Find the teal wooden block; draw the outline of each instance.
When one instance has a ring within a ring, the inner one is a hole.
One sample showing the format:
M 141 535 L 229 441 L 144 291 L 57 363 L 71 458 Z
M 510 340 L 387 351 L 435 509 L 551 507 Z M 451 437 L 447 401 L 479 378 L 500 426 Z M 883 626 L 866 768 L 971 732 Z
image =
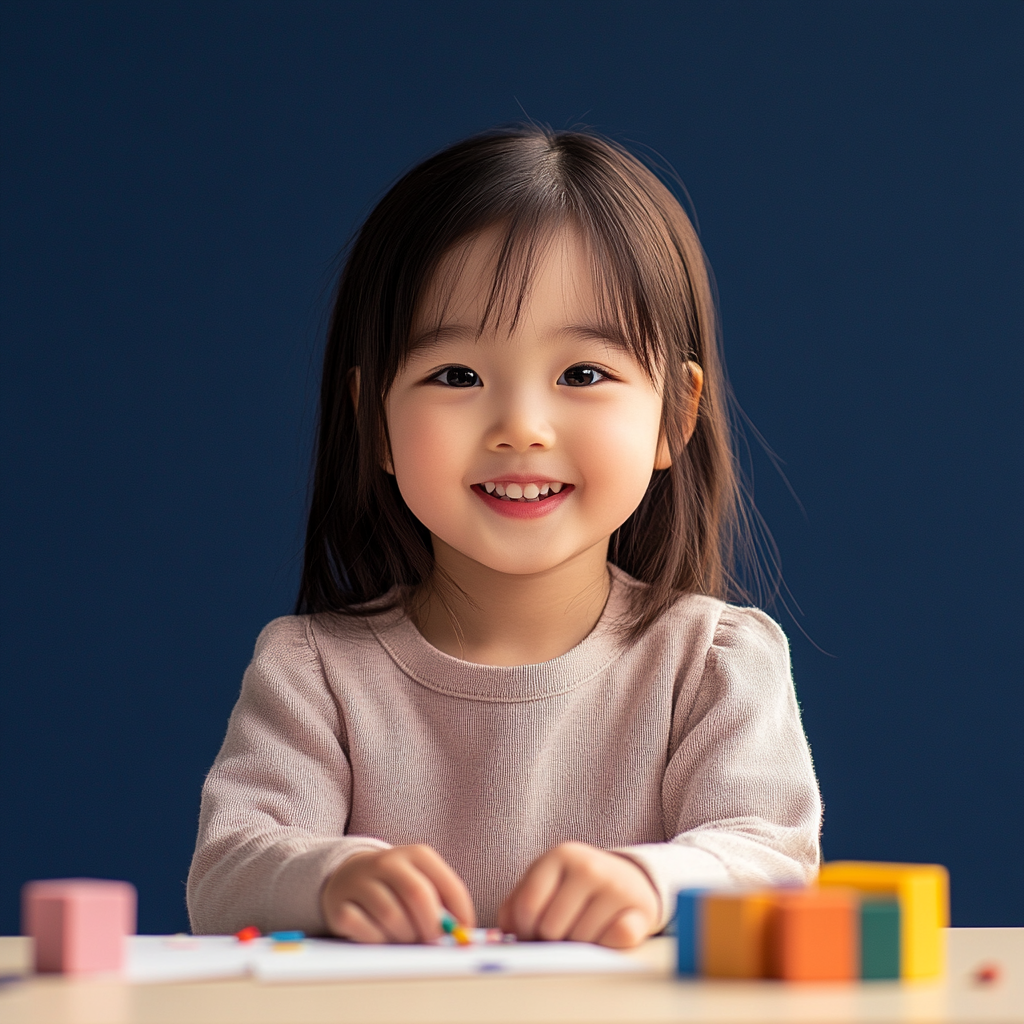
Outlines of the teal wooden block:
M 897 901 L 864 899 L 861 905 L 861 978 L 865 980 L 891 980 L 900 978 L 900 909 Z

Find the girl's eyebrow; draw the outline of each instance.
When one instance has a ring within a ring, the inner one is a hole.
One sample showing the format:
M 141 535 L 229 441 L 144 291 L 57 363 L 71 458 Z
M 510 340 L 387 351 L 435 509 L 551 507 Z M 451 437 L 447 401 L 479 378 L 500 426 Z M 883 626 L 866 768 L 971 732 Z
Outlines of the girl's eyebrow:
M 408 350 L 409 353 L 421 351 L 441 344 L 450 340 L 460 340 L 478 335 L 478 331 L 474 328 L 467 325 L 453 324 L 446 325 L 435 325 L 417 333 L 411 339 Z
M 574 340 L 602 342 L 618 350 L 631 351 L 631 345 L 623 332 L 617 325 L 609 323 L 572 323 L 559 329 L 556 334 Z M 461 340 L 479 337 L 479 328 L 464 324 L 446 324 L 432 326 L 414 335 L 410 343 L 408 353 L 421 352 L 451 340 Z
M 571 338 L 585 341 L 590 340 L 603 342 L 614 348 L 626 351 L 631 351 L 632 347 L 624 333 L 616 324 L 603 323 L 580 323 L 568 325 L 560 329 L 558 333 Z

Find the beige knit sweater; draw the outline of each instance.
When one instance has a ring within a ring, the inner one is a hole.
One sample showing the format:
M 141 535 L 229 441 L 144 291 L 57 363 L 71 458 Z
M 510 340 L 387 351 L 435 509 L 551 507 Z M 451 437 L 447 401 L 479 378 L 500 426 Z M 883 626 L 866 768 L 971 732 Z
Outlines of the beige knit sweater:
M 500 903 L 531 862 L 560 841 L 575 840 L 627 854 L 644 868 L 660 893 L 665 924 L 675 891 L 685 886 L 807 881 L 817 872 L 820 800 L 791 680 L 787 641 L 779 626 L 762 612 L 699 596 L 684 597 L 633 646 L 621 647 L 612 628 L 635 581 L 614 569 L 611 595 L 597 627 L 577 647 L 548 663 L 511 667 L 484 666 L 455 659 L 430 646 L 404 614 L 396 610 L 367 619 L 333 616 L 280 618 L 261 633 L 223 744 L 204 786 L 198 840 L 188 882 L 188 907 L 195 932 L 232 932 L 244 926 L 324 932 L 318 894 L 328 874 L 353 852 L 411 843 L 429 843 L 464 878 L 482 924 L 493 925 Z

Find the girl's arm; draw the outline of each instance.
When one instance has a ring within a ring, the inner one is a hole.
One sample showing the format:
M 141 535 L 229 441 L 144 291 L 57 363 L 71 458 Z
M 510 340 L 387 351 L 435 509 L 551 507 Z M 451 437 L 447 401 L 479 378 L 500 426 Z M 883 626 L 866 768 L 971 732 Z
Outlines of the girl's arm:
M 633 859 L 649 875 L 661 900 L 660 930 L 670 919 L 675 892 L 686 887 L 804 883 L 814 880 L 818 867 L 821 802 L 791 677 L 788 643 L 780 627 L 759 609 L 725 607 L 707 655 L 701 682 L 695 694 L 678 694 L 668 761 L 663 784 L 663 808 L 668 842 L 627 847 L 617 851 Z
M 527 939 L 572 939 L 628 947 L 665 928 L 672 913 L 675 893 L 682 888 L 799 883 L 811 880 L 817 870 L 820 800 L 790 675 L 788 645 L 780 627 L 758 610 L 724 607 L 697 684 L 676 694 L 668 762 L 663 781 L 663 813 L 669 840 L 606 851 L 580 843 L 562 843 L 536 860 L 503 904 L 499 919 L 503 927 Z
M 344 726 L 307 633 L 307 619 L 293 617 L 276 620 L 261 633 L 223 744 L 204 785 L 198 838 L 187 886 L 188 907 L 193 930 L 198 933 L 231 933 L 251 924 L 266 930 L 293 928 L 315 934 L 327 931 L 320 909 L 320 888 L 333 871 L 354 853 L 387 849 L 389 845 L 374 838 L 345 835 L 350 806 L 351 769 L 344 747 Z

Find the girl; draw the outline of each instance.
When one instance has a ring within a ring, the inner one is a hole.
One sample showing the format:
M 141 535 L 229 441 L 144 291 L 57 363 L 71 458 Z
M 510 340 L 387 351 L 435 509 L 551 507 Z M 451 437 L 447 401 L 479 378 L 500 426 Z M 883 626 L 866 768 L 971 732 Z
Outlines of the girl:
M 791 681 L 787 642 L 779 627 L 759 610 L 724 603 L 737 589 L 732 560 L 744 541 L 712 290 L 700 243 L 679 204 L 652 173 L 620 147 L 593 135 L 531 128 L 490 133 L 453 146 L 406 174 L 374 209 L 351 247 L 338 287 L 325 357 L 314 481 L 297 615 L 272 622 L 259 637 L 223 747 L 205 783 L 198 840 L 188 884 L 189 911 L 196 932 L 294 928 L 367 942 L 431 941 L 445 907 L 465 925 L 496 925 L 525 939 L 571 939 L 628 947 L 665 927 L 678 888 L 809 881 L 818 866 L 819 797 Z

